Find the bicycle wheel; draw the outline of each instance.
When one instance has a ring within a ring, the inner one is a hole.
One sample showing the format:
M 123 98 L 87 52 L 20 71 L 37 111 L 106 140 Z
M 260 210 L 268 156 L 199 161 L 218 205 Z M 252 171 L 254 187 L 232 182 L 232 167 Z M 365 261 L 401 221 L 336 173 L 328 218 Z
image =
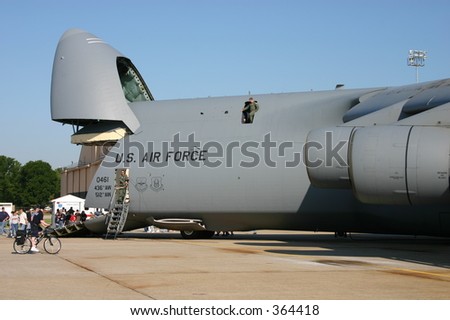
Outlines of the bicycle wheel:
M 60 251 L 61 247 L 61 242 L 58 238 L 53 236 L 49 236 L 49 237 L 45 239 L 43 246 L 46 252 L 50 254 L 56 254 Z
M 16 253 L 21 254 L 25 254 L 31 251 L 32 245 L 31 241 L 29 238 L 25 238 L 23 244 L 18 244 L 16 240 L 13 243 L 13 248 Z

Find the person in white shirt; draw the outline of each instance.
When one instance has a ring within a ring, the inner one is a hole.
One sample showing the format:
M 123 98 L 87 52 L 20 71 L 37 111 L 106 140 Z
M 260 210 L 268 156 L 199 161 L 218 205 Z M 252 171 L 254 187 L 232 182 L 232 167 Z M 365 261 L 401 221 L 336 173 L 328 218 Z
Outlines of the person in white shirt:
M 19 212 L 19 224 L 18 229 L 21 230 L 26 230 L 28 223 L 27 214 L 22 210 L 24 209 L 20 209 Z
M 18 228 L 19 220 L 19 218 L 18 211 L 16 211 L 12 213 L 10 217 L 10 236 L 14 238 L 16 237 Z

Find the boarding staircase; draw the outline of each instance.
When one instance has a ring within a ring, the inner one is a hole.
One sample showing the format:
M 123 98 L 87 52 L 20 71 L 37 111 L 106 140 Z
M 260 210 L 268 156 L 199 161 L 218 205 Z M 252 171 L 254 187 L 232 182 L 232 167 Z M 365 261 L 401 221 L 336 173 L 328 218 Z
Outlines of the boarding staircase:
M 53 234 L 60 237 L 65 236 L 76 233 L 85 232 L 87 231 L 86 227 L 85 227 L 83 222 L 79 222 L 72 224 L 63 226 L 58 228 L 55 228 L 52 234 Z
M 105 235 L 105 239 L 116 239 L 118 234 L 122 232 L 126 221 L 129 209 L 129 200 L 128 183 L 124 186 L 120 186 L 116 185 L 110 206 L 109 220 L 107 226 L 107 231 Z M 123 188 L 124 191 L 122 196 L 118 196 L 118 191 Z

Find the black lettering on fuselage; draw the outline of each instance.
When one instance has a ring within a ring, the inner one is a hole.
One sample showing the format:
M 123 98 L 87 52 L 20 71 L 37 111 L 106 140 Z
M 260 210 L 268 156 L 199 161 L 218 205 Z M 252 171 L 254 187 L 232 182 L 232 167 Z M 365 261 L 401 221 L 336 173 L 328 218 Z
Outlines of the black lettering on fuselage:
M 207 150 L 186 150 L 184 151 L 168 151 L 164 153 L 156 151 L 154 152 L 145 152 L 140 159 L 140 163 L 162 163 L 162 161 L 169 162 L 170 158 L 175 162 L 201 162 L 206 160 L 206 156 Z M 127 163 L 136 162 L 136 158 L 140 156 L 130 152 L 126 154 L 122 153 L 120 154 L 116 154 L 116 163 L 125 162 Z
M 126 162 L 129 163 L 133 162 L 134 158 L 134 153 L 128 153 L 127 155 Z
M 153 162 L 160 162 L 161 153 L 159 152 L 152 152 L 153 157 L 154 158 L 149 161 Z

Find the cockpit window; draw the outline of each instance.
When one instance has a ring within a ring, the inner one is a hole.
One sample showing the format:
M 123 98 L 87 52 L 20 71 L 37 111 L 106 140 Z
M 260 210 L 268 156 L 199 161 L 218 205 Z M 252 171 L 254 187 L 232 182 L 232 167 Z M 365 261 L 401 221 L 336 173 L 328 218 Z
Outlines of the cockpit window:
M 129 59 L 122 57 L 117 57 L 117 66 L 120 80 L 125 98 L 129 102 L 146 101 L 150 101 L 154 100 L 142 77 Z

